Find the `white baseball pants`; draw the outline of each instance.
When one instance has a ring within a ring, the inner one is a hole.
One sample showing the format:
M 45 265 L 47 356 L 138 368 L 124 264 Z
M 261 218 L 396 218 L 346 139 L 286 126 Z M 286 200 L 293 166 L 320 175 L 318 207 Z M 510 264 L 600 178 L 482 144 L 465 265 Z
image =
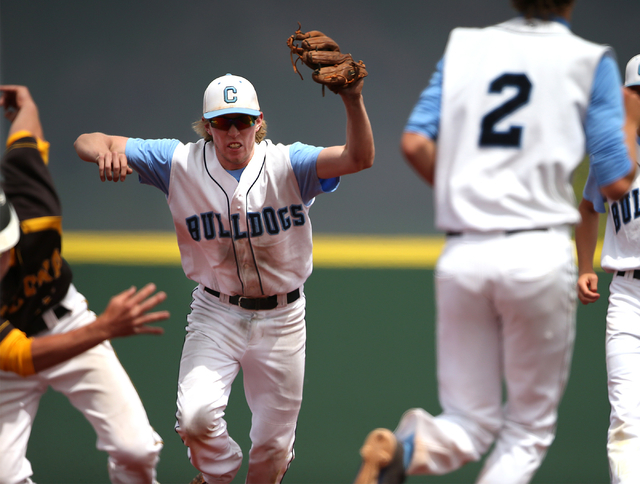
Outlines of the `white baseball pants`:
M 606 358 L 608 378 L 608 390 L 611 409 L 607 446 L 612 484 L 637 484 L 640 480 L 640 280 L 633 279 L 633 271 L 626 271 L 624 276 L 613 275 L 611 283 L 606 331 Z
M 280 482 L 294 456 L 295 429 L 302 400 L 306 336 L 304 295 L 289 305 L 271 310 L 249 311 L 222 301 L 198 287 L 194 292 L 180 367 L 177 402 L 177 431 L 189 449 L 189 456 L 193 465 L 202 472 L 208 484 L 231 482 L 241 466 L 242 452 L 239 446 L 229 435 L 224 417 L 233 381 L 242 367 L 245 394 L 252 416 L 250 436 L 252 445 L 249 455 L 248 484 L 272 484 Z
M 457 469 L 467 462 L 476 461 L 496 443 L 476 482 L 484 484 L 528 484 L 554 438 L 558 407 L 568 378 L 575 334 L 576 294 L 576 271 L 573 248 L 568 228 L 554 230 L 522 232 L 515 234 L 466 234 L 449 238 L 436 267 L 437 327 L 437 371 L 440 401 L 443 412 L 435 417 L 420 408 L 406 412 L 395 432 L 399 440 L 412 442 L 414 449 L 411 462 L 407 470 L 409 474 L 444 474 Z
M 40 400 L 49 386 L 67 396 L 72 405 L 82 412 L 98 435 L 97 448 L 108 453 L 108 471 L 112 484 L 155 484 L 156 467 L 163 444 L 161 439 L 151 426 L 138 394 L 118 359 L 110 343 L 107 341 L 70 360 L 35 375 L 24 378 L 12 373 L 0 371 L 0 484 L 31 484 L 32 467 L 26 457 L 27 445 Z M 96 318 L 95 314 L 88 309 L 86 299 L 72 285 L 62 304 L 72 311 L 60 319 L 54 327 L 41 335 L 63 333 L 90 323 Z M 75 456 L 60 456 L 68 461 L 69 469 L 73 468 Z M 52 438 L 51 452 L 55 452 L 55 438 Z M 47 469 L 41 469 L 41 475 L 47 477 Z

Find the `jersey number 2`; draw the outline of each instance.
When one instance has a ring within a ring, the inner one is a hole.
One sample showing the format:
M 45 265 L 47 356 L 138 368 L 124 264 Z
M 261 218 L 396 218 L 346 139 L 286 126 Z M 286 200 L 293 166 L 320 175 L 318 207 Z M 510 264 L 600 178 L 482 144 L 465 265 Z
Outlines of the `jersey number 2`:
M 521 142 L 522 132 L 523 128 L 520 126 L 510 126 L 507 131 L 496 131 L 496 124 L 506 117 L 514 112 L 521 107 L 529 102 L 532 85 L 526 74 L 503 74 L 492 81 L 489 87 L 489 93 L 501 93 L 505 87 L 514 87 L 518 90 L 514 96 L 487 114 L 482 118 L 480 139 L 479 144 L 483 147 L 519 147 Z

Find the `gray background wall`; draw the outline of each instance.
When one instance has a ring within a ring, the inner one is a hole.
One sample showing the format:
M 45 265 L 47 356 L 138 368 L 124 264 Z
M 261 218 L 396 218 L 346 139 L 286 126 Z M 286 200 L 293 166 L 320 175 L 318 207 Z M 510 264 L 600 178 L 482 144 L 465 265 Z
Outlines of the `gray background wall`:
M 389 1 L 371 0 L 327 0 L 321 3 L 289 0 L 224 2 L 219 0 L 94 0 L 90 1 L 0 0 L 0 81 L 28 85 L 40 107 L 46 136 L 51 143 L 52 169 L 63 200 L 66 230 L 173 230 L 163 195 L 154 188 L 139 185 L 134 178 L 124 184 L 100 184 L 95 167 L 79 161 L 72 146 L 77 135 L 93 130 L 128 136 L 196 140 L 189 124 L 200 117 L 203 91 L 212 79 L 228 72 L 248 77 L 257 88 L 272 140 L 285 143 L 299 141 L 326 146 L 344 142 L 344 112 L 339 97 L 328 91 L 322 98 L 320 87 L 312 82 L 309 69 L 303 68 L 304 82 L 293 72 L 285 42 L 301 21 L 303 30 L 322 30 L 334 38 L 344 50 L 365 61 L 370 74 L 365 83 L 365 97 L 376 140 L 377 153 L 375 167 L 364 173 L 345 177 L 339 191 L 318 201 L 312 212 L 316 232 L 424 234 L 433 232 L 430 190 L 421 183 L 399 155 L 398 145 L 404 123 L 444 49 L 449 30 L 456 26 L 481 26 L 506 19 L 515 14 L 507 0 Z M 614 46 L 622 68 L 628 59 L 640 51 L 637 22 L 640 17 L 640 3 L 636 0 L 578 0 L 572 30 L 591 40 Z

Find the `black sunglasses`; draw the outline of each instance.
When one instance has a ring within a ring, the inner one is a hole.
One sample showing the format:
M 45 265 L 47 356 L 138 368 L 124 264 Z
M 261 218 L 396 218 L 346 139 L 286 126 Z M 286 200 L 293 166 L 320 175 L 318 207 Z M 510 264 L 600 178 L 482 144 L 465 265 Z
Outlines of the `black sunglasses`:
M 257 117 L 245 114 L 241 116 L 232 118 L 228 117 L 220 116 L 208 120 L 213 128 L 218 129 L 225 131 L 228 131 L 233 124 L 238 130 L 242 130 L 254 126 L 256 121 Z

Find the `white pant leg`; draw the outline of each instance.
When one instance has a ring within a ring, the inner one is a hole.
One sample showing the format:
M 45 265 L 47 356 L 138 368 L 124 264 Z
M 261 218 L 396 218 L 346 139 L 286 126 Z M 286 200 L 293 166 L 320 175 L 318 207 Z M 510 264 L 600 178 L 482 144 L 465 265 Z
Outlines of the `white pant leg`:
M 156 473 L 155 468 L 163 442 L 151 427 L 139 397 L 109 342 L 105 342 L 76 357 L 31 377 L 22 378 L 14 374 L 0 372 L 0 424 L 0 450 L 6 446 L 8 450 L 0 452 L 0 476 L 18 464 L 20 470 L 15 481 L 13 476 L 7 482 L 22 482 L 21 477 L 31 473 L 30 465 L 24 456 L 30 431 L 40 398 L 48 386 L 64 394 L 92 425 L 98 436 L 97 448 L 109 453 L 109 472 L 112 484 L 151 484 L 155 482 Z M 95 319 L 95 314 L 88 310 L 86 300 L 72 286 L 62 303 L 72 311 L 65 316 L 50 330 L 43 332 L 41 336 L 63 333 L 90 323 Z
M 47 383 L 41 379 L 39 375 L 33 375 L 25 378 L 11 372 L 0 371 L 0 484 L 31 484 L 32 467 L 26 457 L 28 442 L 40 399 L 47 389 Z
M 401 440 L 414 439 L 414 454 L 408 472 L 412 474 L 440 474 L 452 471 L 471 460 L 478 460 L 496 437 L 496 446 L 486 462 L 478 483 L 527 483 L 540 464 L 554 436 L 557 408 L 566 384 L 573 345 L 575 325 L 575 269 L 571 244 L 567 233 L 546 232 L 529 232 L 508 236 L 486 236 L 454 238 L 449 240 L 438 263 L 436 278 L 438 313 L 437 333 L 438 377 L 442 414 L 435 418 L 421 410 L 408 411 L 395 432 Z M 508 399 L 503 411 L 501 383 L 504 377 L 508 391 Z
M 180 367 L 176 429 L 189 449 L 189 456 L 194 466 L 201 471 L 209 484 L 231 482 L 242 464 L 242 451 L 229 435 L 223 418 L 233 382 L 242 364 L 245 385 L 245 394 L 252 413 L 252 445 L 247 482 L 279 482 L 293 457 L 293 443 L 296 422 L 302 396 L 305 338 L 304 313 L 304 297 L 288 306 L 268 311 L 251 312 L 223 302 L 199 289 L 195 290 Z
M 437 264 L 435 277 L 436 281 L 437 320 L 436 329 L 437 369 L 439 397 L 443 413 L 436 417 L 418 408 L 406 412 L 395 432 L 400 440 L 414 439 L 414 452 L 411 464 L 407 470 L 409 474 L 444 474 L 457 469 L 467 462 L 479 460 L 492 443 L 502 421 L 502 389 L 500 324 L 493 303 L 487 296 L 488 287 L 496 270 L 486 258 L 477 256 L 479 249 L 472 244 L 458 244 L 456 239 L 453 244 L 449 242 Z M 483 268 L 479 263 L 488 265 Z
M 107 341 L 66 362 L 44 371 L 41 375 L 53 389 L 67 396 L 71 404 L 81 412 L 93 427 L 97 435 L 97 449 L 109 453 L 108 468 L 110 479 L 113 484 L 153 484 L 156 477 L 156 467 L 163 444 L 160 437 L 151 426 L 142 403 L 129 377 L 119 361 L 110 343 Z M 50 333 L 65 332 L 90 323 L 95 319 L 95 314 L 88 310 L 86 301 L 82 295 L 74 291 L 74 295 L 64 299 L 65 307 L 72 307 L 72 312 L 62 318 Z
M 256 315 L 250 343 L 241 361 L 243 370 L 245 394 L 252 413 L 252 424 L 250 434 L 252 445 L 249 457 L 249 466 L 246 484 L 279 484 L 294 457 L 294 445 L 297 420 L 302 401 L 306 342 L 305 313 L 305 299 L 302 297 L 285 308 L 261 312 Z
M 195 467 L 201 471 L 209 484 L 231 482 L 240 468 L 242 461 L 242 452 L 239 446 L 229 435 L 224 415 L 233 382 L 240 369 L 239 361 L 244 353 L 251 335 L 251 321 L 252 313 L 222 302 L 198 288 L 193 293 L 192 310 L 188 317 L 187 333 L 181 357 L 177 400 L 176 429 L 187 447 L 190 460 Z
M 508 244 L 504 247 L 502 261 L 502 273 L 494 297 L 503 325 L 503 346 L 505 381 L 507 396 L 504 412 L 504 421 L 493 450 L 487 459 L 477 482 L 484 484 L 509 484 L 528 483 L 542 462 L 555 436 L 558 408 L 567 383 L 575 338 L 576 302 L 576 271 L 571 240 L 563 233 L 542 233 L 532 232 L 507 237 Z
M 611 282 L 606 335 L 606 353 L 609 399 L 611 407 L 610 423 L 607 447 L 612 484 L 634 484 L 640 482 L 640 299 L 640 281 L 619 276 L 614 276 Z

